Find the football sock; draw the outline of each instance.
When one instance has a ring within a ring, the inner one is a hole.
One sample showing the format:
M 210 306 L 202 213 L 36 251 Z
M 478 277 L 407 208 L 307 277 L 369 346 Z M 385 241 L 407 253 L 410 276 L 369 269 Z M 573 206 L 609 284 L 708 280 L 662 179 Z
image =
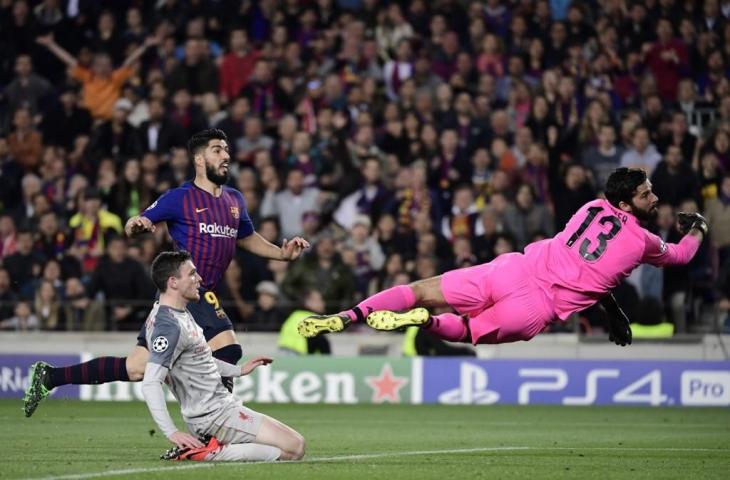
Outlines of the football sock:
M 423 328 L 445 340 L 457 342 L 466 340 L 469 333 L 467 322 L 462 316 L 452 313 L 443 313 L 443 314 L 432 316 L 428 324 L 423 327 Z
M 98 384 L 116 381 L 129 381 L 126 366 L 126 357 L 98 357 L 83 363 L 64 367 L 57 367 L 51 368 L 49 377 L 51 385 L 47 385 L 48 389 L 68 384 Z
M 401 311 L 411 309 L 415 304 L 415 295 L 411 287 L 407 285 L 399 285 L 382 291 L 364 300 L 351 309 L 344 312 L 354 322 L 364 321 L 367 316 L 370 312 L 381 310 Z
M 212 352 L 213 357 L 217 359 L 231 364 L 236 365 L 243 355 L 242 349 L 239 344 L 231 344 Z M 222 377 L 222 382 L 229 392 L 233 391 L 233 377 Z
M 282 452 L 279 448 L 272 446 L 254 443 L 247 443 L 245 444 L 228 444 L 221 446 L 219 450 L 208 455 L 204 461 L 274 461 L 280 458 Z

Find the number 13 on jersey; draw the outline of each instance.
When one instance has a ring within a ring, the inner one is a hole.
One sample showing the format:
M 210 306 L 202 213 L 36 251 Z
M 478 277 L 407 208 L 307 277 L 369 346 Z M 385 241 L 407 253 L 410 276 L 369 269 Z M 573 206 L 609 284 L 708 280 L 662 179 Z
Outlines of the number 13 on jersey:
M 583 259 L 590 262 L 597 261 L 605 252 L 609 241 L 616 236 L 621 229 L 622 224 L 618 217 L 614 215 L 604 215 L 597 221 L 602 225 L 610 225 L 610 230 L 599 232 L 595 239 L 584 238 L 579 247 L 579 253 Z M 571 249 L 575 242 L 580 238 L 595 219 L 598 214 L 603 211 L 603 207 L 595 206 L 588 208 L 586 217 L 575 232 L 571 236 L 565 244 Z M 597 243 L 593 250 L 589 250 L 591 245 Z

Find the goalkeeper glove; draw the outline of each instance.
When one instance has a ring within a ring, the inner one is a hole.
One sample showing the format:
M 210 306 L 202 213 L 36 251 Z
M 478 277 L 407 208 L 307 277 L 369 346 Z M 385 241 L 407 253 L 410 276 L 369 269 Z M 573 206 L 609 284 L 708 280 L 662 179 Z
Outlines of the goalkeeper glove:
M 624 346 L 632 344 L 632 332 L 629 319 L 620 307 L 611 292 L 600 301 L 606 313 L 608 323 L 609 341 L 615 342 L 617 345 Z
M 678 212 L 678 219 L 679 227 L 681 233 L 686 234 L 693 228 L 700 230 L 703 234 L 703 237 L 707 235 L 709 229 L 709 225 L 706 219 L 698 213 L 694 213 Z

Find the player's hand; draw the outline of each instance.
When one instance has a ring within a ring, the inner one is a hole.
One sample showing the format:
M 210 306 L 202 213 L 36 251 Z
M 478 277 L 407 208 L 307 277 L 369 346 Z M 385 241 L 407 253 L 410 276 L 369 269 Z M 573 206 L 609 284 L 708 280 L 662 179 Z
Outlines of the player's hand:
M 128 236 L 132 236 L 140 234 L 146 232 L 154 232 L 156 228 L 154 224 L 147 218 L 143 216 L 136 216 L 131 218 L 130 218 L 125 226 L 125 232 Z
M 698 213 L 693 213 L 679 212 L 677 215 L 680 232 L 684 234 L 688 233 L 692 228 L 696 228 L 702 232 L 705 237 L 709 229 L 709 225 L 706 219 Z
M 616 309 L 607 310 L 608 322 L 609 340 L 621 346 L 631 345 L 632 341 L 632 331 L 629 319 L 620 307 L 616 304 Z
M 632 341 L 632 332 L 629 319 L 618 303 L 613 295 L 609 293 L 601 299 L 600 303 L 606 314 L 608 326 L 609 340 L 621 346 L 631 345 Z
M 310 248 L 310 243 L 300 237 L 295 237 L 291 240 L 283 239 L 281 250 L 281 260 L 290 261 L 297 259 L 300 256 L 304 249 Z
M 273 358 L 262 356 L 258 357 L 255 357 L 245 363 L 242 367 L 242 377 L 249 374 L 258 367 L 270 364 L 273 362 Z
M 168 439 L 178 447 L 181 449 L 188 448 L 199 448 L 205 445 L 195 437 L 187 433 L 177 431 L 169 436 Z
M 627 318 L 624 316 L 625 318 L 609 319 L 609 341 L 616 343 L 616 345 L 624 346 L 632 344 L 632 330 Z

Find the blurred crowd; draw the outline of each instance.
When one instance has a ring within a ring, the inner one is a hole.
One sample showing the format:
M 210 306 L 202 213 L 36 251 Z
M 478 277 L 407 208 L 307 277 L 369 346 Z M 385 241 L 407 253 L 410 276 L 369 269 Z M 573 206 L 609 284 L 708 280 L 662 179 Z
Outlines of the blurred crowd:
M 257 230 L 272 243 L 300 234 L 314 244 L 307 256 L 291 264 L 260 259 L 240 249 L 217 293 L 238 330 L 277 330 L 288 313 L 311 295 L 321 296 L 320 309 L 336 311 L 377 290 L 486 261 L 556 233 L 582 204 L 600 195 L 607 177 L 618 165 L 646 168 L 661 203 L 657 220 L 650 228 L 671 243 L 681 237 L 675 226 L 676 211 L 700 211 L 710 220 L 711 235 L 690 265 L 663 269 L 640 267 L 615 293 L 632 320 L 673 323 L 677 332 L 722 330 L 730 309 L 730 5 L 729 0 L 432 0 L 155 0 L 0 0 L 0 328 L 27 330 L 138 330 L 156 292 L 145 271 L 158 251 L 171 247 L 164 229 L 134 240 L 123 237 L 123 222 L 193 175 L 184 144 L 192 133 L 213 126 L 227 132 L 233 159 L 231 185 L 243 191 Z M 554 330 L 597 331 L 602 321 L 588 311 Z

